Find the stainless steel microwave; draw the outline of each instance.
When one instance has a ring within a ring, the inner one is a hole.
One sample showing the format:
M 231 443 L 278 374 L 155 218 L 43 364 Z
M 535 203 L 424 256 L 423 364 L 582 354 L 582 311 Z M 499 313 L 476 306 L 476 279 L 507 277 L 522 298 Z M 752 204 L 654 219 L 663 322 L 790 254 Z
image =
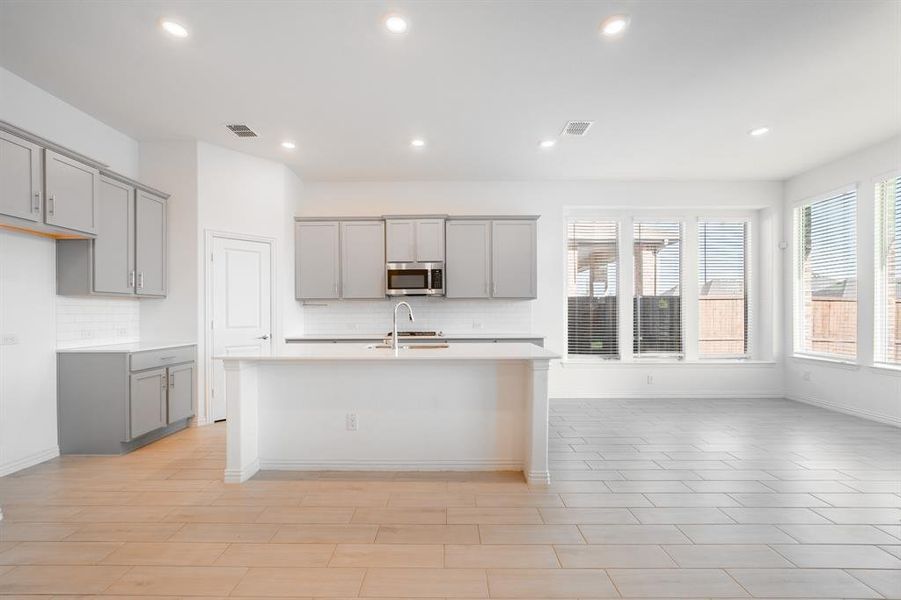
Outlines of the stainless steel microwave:
M 389 262 L 386 266 L 386 295 L 391 296 L 444 296 L 444 262 Z

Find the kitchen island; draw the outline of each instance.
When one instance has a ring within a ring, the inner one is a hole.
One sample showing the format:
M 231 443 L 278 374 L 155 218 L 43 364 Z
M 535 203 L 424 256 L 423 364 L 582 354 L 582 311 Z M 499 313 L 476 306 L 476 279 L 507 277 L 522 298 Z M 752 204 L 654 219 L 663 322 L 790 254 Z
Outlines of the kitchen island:
M 221 356 L 226 374 L 227 431 L 226 482 L 243 483 L 261 469 L 296 470 L 522 470 L 530 483 L 548 483 L 548 365 L 557 354 L 528 343 L 477 343 L 422 346 L 411 344 L 396 351 L 381 345 L 349 344 L 292 345 L 275 354 L 260 356 Z

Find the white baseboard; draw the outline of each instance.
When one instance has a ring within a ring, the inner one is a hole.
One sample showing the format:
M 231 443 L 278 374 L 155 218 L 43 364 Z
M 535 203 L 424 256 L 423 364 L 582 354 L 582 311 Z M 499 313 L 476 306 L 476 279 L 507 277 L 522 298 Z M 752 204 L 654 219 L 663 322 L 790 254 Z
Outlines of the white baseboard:
M 260 459 L 260 469 L 267 470 L 332 471 L 346 471 L 350 470 L 359 471 L 521 471 L 523 467 L 522 461 L 516 460 L 475 459 L 467 460 L 423 460 L 419 461 L 401 460 L 309 460 L 281 459 Z
M 897 427 L 901 427 L 901 418 L 871 411 L 850 407 L 804 395 L 795 394 L 785 396 L 787 399 L 850 415 L 885 424 Z
M 32 454 L 13 461 L 8 462 L 0 465 L 0 477 L 5 476 L 35 465 L 58 457 L 60 453 L 58 445 Z
M 224 474 L 224 479 L 225 483 L 242 483 L 248 480 L 256 474 L 260 469 L 260 461 L 253 461 L 252 463 L 242 468 L 236 469 L 225 469 Z
M 727 392 L 634 392 L 584 393 L 561 395 L 552 394 L 549 400 L 587 400 L 591 399 L 612 400 L 636 399 L 647 400 L 678 399 L 776 399 L 785 398 L 784 394 L 778 391 L 764 392 L 747 392 L 737 393 L 732 390 Z

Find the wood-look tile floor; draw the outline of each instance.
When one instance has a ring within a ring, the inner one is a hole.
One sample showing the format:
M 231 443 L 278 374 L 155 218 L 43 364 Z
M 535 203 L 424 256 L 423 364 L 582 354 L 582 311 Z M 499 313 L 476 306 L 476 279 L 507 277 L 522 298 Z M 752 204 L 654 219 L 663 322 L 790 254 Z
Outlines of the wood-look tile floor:
M 5 520 L 0 523 L 0 596 L 67 596 L 425 598 L 901 598 L 901 430 L 787 401 L 683 400 L 679 401 L 553 401 L 550 413 L 552 486 L 530 488 L 518 473 L 323 473 L 263 472 L 244 485 L 223 485 L 224 427 L 220 425 L 188 430 L 128 455 L 117 457 L 66 456 L 1 479 L 0 494 Z

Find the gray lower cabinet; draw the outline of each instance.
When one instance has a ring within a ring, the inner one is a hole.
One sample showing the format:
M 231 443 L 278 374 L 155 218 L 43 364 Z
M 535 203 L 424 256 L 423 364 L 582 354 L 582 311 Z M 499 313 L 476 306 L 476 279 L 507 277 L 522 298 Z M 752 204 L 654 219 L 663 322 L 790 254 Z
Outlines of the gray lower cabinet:
M 50 225 L 91 234 L 97 233 L 97 209 L 99 189 L 99 171 L 78 161 L 45 148 L 44 155 L 44 166 L 46 201 L 45 206 L 45 222 Z
M 42 221 L 41 162 L 41 148 L 37 145 L 4 131 L 0 131 L 0 214 L 34 222 Z
M 167 198 L 134 187 L 126 182 L 101 175 L 99 187 L 98 212 L 98 234 L 94 239 L 57 241 L 57 293 L 63 295 L 107 295 L 164 297 L 167 292 Z
M 196 380 L 195 347 L 191 345 L 142 351 L 90 349 L 63 350 L 58 352 L 58 419 L 60 451 L 64 454 L 121 454 L 184 428 L 194 413 Z

